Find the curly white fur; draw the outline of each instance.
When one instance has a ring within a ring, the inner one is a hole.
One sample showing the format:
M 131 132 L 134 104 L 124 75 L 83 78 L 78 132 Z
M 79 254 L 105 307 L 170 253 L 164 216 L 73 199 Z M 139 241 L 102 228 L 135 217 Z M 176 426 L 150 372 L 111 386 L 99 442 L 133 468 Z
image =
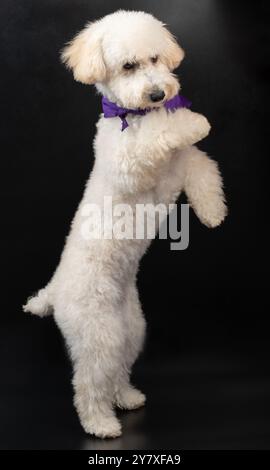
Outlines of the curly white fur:
M 102 209 L 104 196 L 112 196 L 113 204 L 123 202 L 135 207 L 136 203 L 173 203 L 183 189 L 186 193 L 190 202 L 200 220 L 209 227 L 215 227 L 223 221 L 226 213 L 221 177 L 216 163 L 193 145 L 208 134 L 210 127 L 206 118 L 187 109 L 179 109 L 174 112 L 167 112 L 160 102 L 160 107 L 144 116 L 127 116 L 129 127 L 122 133 L 119 118 L 105 119 L 102 114 L 97 125 L 97 133 L 94 144 L 95 152 L 95 165 L 86 187 L 84 195 L 75 217 L 58 267 L 50 283 L 24 306 L 24 310 L 41 316 L 49 313 L 53 309 L 55 319 L 65 338 L 74 366 L 74 377 L 75 405 L 85 431 L 100 437 L 115 437 L 121 435 L 121 426 L 113 410 L 114 405 L 124 408 L 133 409 L 143 405 L 146 397 L 131 385 L 129 379 L 132 366 L 142 348 L 145 334 L 145 324 L 136 287 L 136 275 L 140 259 L 149 245 L 149 240 L 120 240 L 114 239 L 86 240 L 82 238 L 80 230 L 82 221 L 81 208 L 88 202 L 99 204 Z M 133 108 L 154 106 L 148 99 L 152 90 L 163 88 L 166 101 L 178 92 L 179 84 L 172 71 L 183 60 L 184 52 L 163 24 L 150 15 L 142 12 L 119 11 L 89 25 L 67 45 L 62 54 L 62 59 L 73 72 L 75 79 L 88 84 L 96 84 L 97 89 L 111 100 L 125 107 Z M 123 63 L 136 61 L 135 71 L 123 70 Z

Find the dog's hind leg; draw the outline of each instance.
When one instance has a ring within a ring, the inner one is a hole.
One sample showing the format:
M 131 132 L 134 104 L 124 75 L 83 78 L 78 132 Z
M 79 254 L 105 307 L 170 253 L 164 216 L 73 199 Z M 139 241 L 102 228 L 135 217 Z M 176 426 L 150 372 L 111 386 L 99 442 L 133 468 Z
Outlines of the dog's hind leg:
M 102 438 L 121 436 L 121 426 L 114 412 L 113 407 L 114 384 L 124 353 L 124 340 L 123 325 L 121 313 L 107 306 L 102 308 L 96 304 L 88 307 L 80 307 L 75 303 L 74 305 L 68 304 L 66 315 L 62 317 L 56 313 L 55 318 L 67 342 L 74 368 L 73 384 L 74 388 L 74 401 L 82 426 L 86 432 Z
M 145 336 L 146 324 L 141 307 L 137 290 L 135 284 L 132 284 L 129 288 L 124 313 L 123 311 L 125 330 L 125 353 L 122 360 L 122 366 L 115 385 L 115 395 L 114 402 L 119 408 L 126 409 L 135 409 L 144 405 L 146 398 L 144 394 L 131 385 L 130 378 L 131 369 L 143 347 Z

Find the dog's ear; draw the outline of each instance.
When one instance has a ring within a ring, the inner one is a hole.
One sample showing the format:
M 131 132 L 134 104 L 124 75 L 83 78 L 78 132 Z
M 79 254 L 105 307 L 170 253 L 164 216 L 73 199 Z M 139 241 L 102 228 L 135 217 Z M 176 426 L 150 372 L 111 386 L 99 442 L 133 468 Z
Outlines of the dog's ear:
M 70 69 L 72 69 L 75 80 L 76 80 L 85 84 L 92 84 L 103 81 L 106 75 L 106 68 L 102 56 L 101 37 L 97 23 L 90 23 L 67 44 L 61 52 L 61 61 Z
M 173 35 L 169 32 L 167 28 L 163 24 L 165 34 L 166 46 L 164 53 L 165 60 L 170 70 L 173 70 L 179 66 L 183 59 L 185 55 L 185 53 L 183 49 L 179 46 L 176 40 Z

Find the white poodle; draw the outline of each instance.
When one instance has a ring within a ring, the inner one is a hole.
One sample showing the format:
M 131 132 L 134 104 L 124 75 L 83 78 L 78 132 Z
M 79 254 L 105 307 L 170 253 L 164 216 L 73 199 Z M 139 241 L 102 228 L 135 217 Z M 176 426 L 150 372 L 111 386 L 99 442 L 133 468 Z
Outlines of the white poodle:
M 206 118 L 181 106 L 169 111 L 165 104 L 177 95 L 180 87 L 177 78 L 172 72 L 182 61 L 184 53 L 166 27 L 149 13 L 130 11 L 117 11 L 85 27 L 62 51 L 62 60 L 73 72 L 75 79 L 85 84 L 94 84 L 105 99 L 104 106 L 109 106 L 112 117 L 101 114 L 94 143 L 95 164 L 76 214 L 57 269 L 49 284 L 28 301 L 23 310 L 42 316 L 53 312 L 56 322 L 65 338 L 74 366 L 74 400 L 84 431 L 100 437 L 115 437 L 121 435 L 121 426 L 114 412 L 114 406 L 126 409 L 134 409 L 144 405 L 146 396 L 130 384 L 130 374 L 132 366 L 142 348 L 145 334 L 145 324 L 136 287 L 136 276 L 140 259 L 151 242 L 147 239 L 123 239 L 102 236 L 98 239 L 82 237 L 83 208 L 94 202 L 103 210 L 104 196 L 111 196 L 113 205 L 125 203 L 134 208 L 137 203 L 172 204 L 181 192 L 185 191 L 191 205 L 201 221 L 209 227 L 215 227 L 222 222 L 226 214 L 222 182 L 216 163 L 193 145 L 209 134 L 210 126 Z

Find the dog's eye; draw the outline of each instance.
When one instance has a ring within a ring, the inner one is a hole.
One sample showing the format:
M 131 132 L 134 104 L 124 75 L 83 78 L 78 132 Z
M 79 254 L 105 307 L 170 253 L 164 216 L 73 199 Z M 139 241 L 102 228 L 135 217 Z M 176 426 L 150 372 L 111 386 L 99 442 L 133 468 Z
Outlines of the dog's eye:
M 155 56 L 151 57 L 151 62 L 155 64 L 158 60 L 158 56 Z
M 134 69 L 136 64 L 131 62 L 130 63 L 128 62 L 123 65 L 123 69 L 127 70 L 131 70 Z

